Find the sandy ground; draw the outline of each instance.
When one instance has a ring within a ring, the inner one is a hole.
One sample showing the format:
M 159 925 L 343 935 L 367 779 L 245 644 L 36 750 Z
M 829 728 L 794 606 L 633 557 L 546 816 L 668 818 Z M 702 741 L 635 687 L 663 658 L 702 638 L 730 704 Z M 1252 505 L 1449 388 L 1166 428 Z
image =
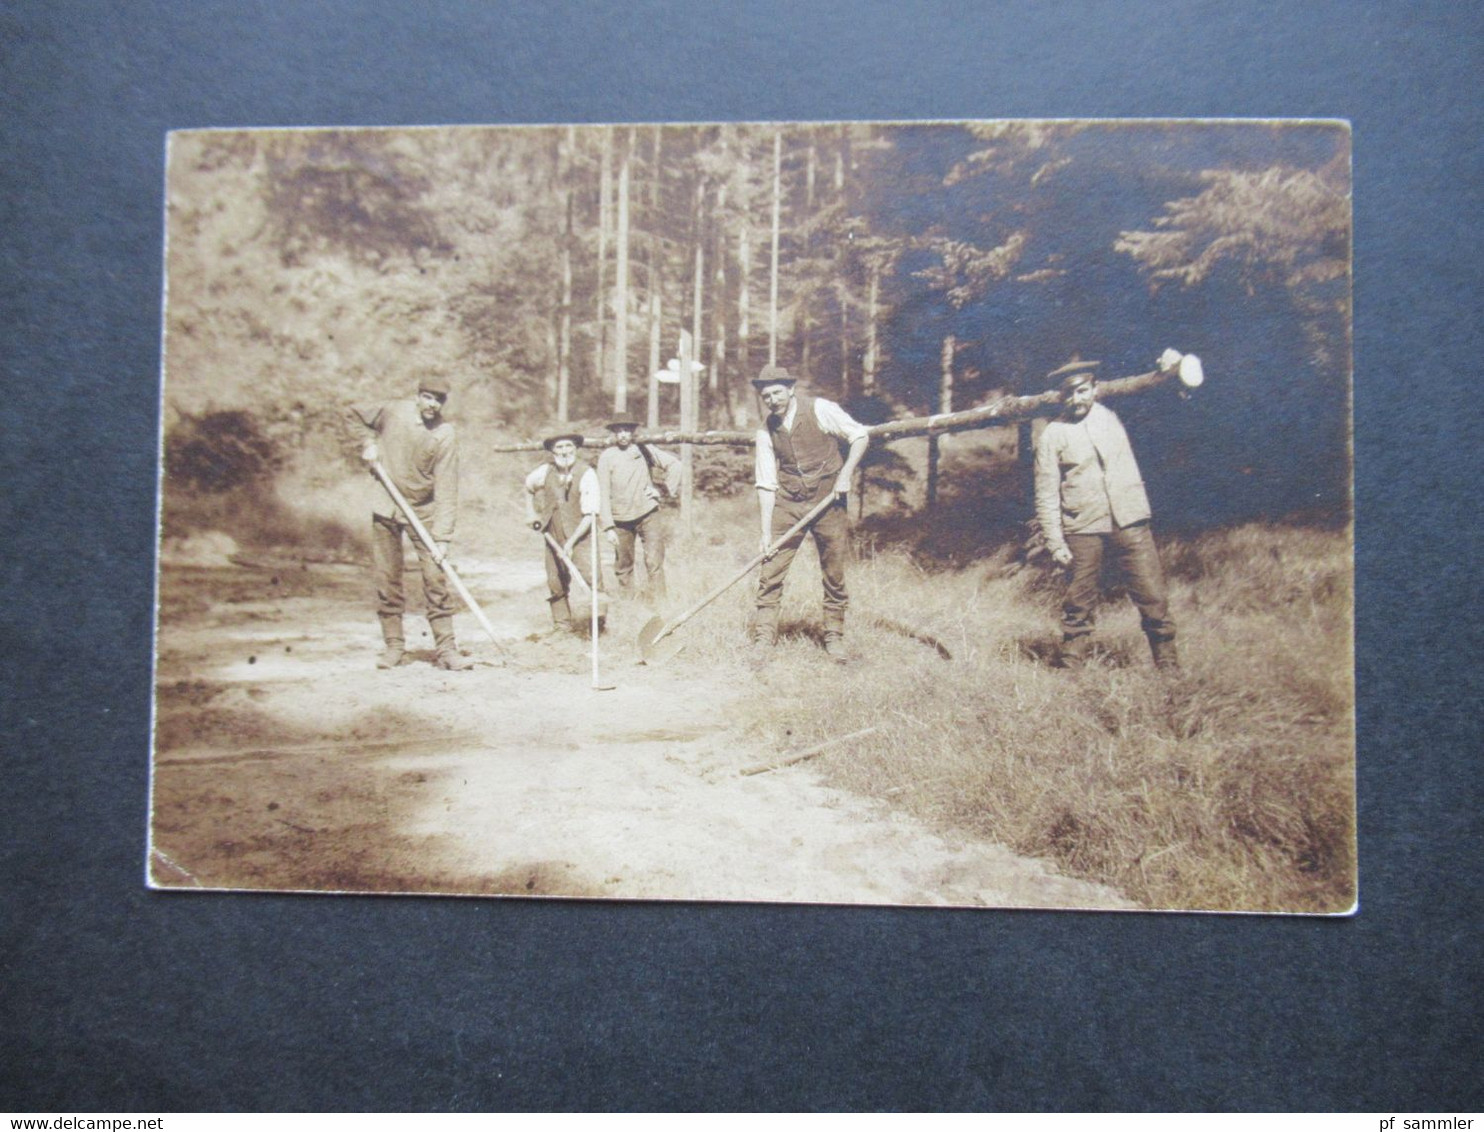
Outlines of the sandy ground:
M 477 666 L 465 674 L 434 669 L 424 619 L 408 615 L 410 660 L 391 672 L 374 670 L 379 638 L 361 568 L 232 555 L 230 545 L 208 545 L 167 553 L 162 571 L 150 880 L 156 887 L 489 894 L 543 896 L 1045 907 L 1132 907 L 1109 888 L 1061 877 L 1046 863 L 1020 858 L 994 843 L 950 841 L 879 803 L 824 786 L 810 761 L 752 775 L 742 770 L 780 762 L 794 752 L 756 749 L 744 743 L 745 721 L 759 710 L 745 672 L 697 673 L 680 658 L 658 667 L 639 665 L 635 637 L 649 610 L 616 601 L 602 642 L 602 692 L 593 688 L 588 640 L 539 638 L 546 612 L 540 562 L 473 561 L 463 571 L 505 647 L 503 659 L 467 612 L 456 618 L 461 645 Z M 708 631 L 701 618 L 683 632 Z

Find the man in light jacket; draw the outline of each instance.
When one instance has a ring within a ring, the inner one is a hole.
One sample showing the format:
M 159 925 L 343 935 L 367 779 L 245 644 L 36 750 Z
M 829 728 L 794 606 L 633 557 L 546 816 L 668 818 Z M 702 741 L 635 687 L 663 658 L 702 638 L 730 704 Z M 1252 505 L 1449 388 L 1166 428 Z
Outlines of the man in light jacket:
M 1061 665 L 1071 668 L 1082 666 L 1090 649 L 1100 591 L 1100 575 L 1105 557 L 1121 571 L 1130 596 L 1135 603 L 1157 667 L 1177 670 L 1176 625 L 1170 618 L 1164 574 L 1150 525 L 1151 512 L 1143 481 L 1123 425 L 1113 411 L 1097 402 L 1097 362 L 1074 362 L 1051 373 L 1047 381 L 1061 388 L 1065 401 L 1061 417 L 1046 424 L 1035 451 L 1035 496 L 1037 517 L 1049 550 L 1058 565 L 1071 568 L 1063 607 Z
M 597 475 L 601 493 L 600 526 L 608 543 L 616 548 L 614 571 L 621 594 L 631 589 L 635 560 L 635 540 L 642 541 L 646 577 L 645 596 L 658 603 L 668 596 L 664 572 L 666 534 L 660 510 L 661 486 L 671 497 L 679 493 L 681 466 L 679 458 L 646 444 L 635 442 L 636 421 L 616 420 L 607 426 L 614 435 L 614 445 L 604 449 L 597 461 Z

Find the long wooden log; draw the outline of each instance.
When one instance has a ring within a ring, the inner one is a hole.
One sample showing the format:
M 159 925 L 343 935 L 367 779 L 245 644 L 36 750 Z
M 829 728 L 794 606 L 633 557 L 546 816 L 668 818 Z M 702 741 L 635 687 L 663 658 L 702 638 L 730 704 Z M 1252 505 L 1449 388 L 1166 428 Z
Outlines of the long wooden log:
M 1038 394 L 1025 396 L 1006 395 L 975 409 L 890 421 L 868 427 L 872 440 L 889 441 L 911 437 L 929 436 L 1003 425 L 1041 415 L 1053 415 L 1063 404 L 1063 394 L 1058 388 Z M 634 437 L 636 441 L 650 444 L 673 445 L 677 444 L 751 446 L 755 443 L 756 431 L 695 431 L 647 429 Z M 1098 399 L 1103 400 L 1145 391 L 1159 386 L 1178 376 L 1178 368 L 1173 367 L 1099 382 L 1097 388 Z M 543 446 L 539 440 L 490 447 L 491 452 L 539 451 Z M 585 438 L 583 446 L 598 449 L 615 443 L 611 437 Z

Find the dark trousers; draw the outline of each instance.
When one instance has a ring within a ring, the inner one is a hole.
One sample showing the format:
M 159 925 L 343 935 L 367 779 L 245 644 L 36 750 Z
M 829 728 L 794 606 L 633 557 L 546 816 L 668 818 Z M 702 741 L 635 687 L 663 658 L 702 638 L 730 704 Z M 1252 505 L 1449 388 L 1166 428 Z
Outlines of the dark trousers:
M 446 577 L 428 549 L 423 546 L 405 523 L 377 515 L 373 517 L 371 540 L 373 572 L 379 614 L 386 616 L 401 616 L 405 608 L 403 535 L 404 531 L 417 551 L 429 619 L 452 616 L 454 607 Z
M 1064 641 L 1073 652 L 1084 650 L 1090 641 L 1101 591 L 1101 574 L 1106 560 L 1120 576 L 1141 616 L 1141 626 L 1152 647 L 1174 641 L 1176 625 L 1169 617 L 1165 579 L 1150 525 L 1146 521 L 1103 534 L 1072 534 L 1065 537 L 1074 559 L 1065 598 L 1062 618 Z
M 631 587 L 635 561 L 635 538 L 642 540 L 647 592 L 658 601 L 668 596 L 663 567 L 666 543 L 665 526 L 658 507 L 643 516 L 633 520 L 615 520 L 616 544 L 614 572 L 620 589 L 626 591 Z
M 849 548 L 849 530 L 845 507 L 838 502 L 826 510 L 807 530 L 788 540 L 773 557 L 762 565 L 756 602 L 755 628 L 766 634 L 775 631 L 786 576 L 796 553 L 807 535 L 813 538 L 819 556 L 823 585 L 824 628 L 826 637 L 837 637 L 843 633 L 848 598 L 845 577 Z M 817 504 L 818 498 L 795 502 L 780 495 L 774 506 L 770 538 L 775 540 L 802 518 Z
M 571 581 L 568 569 L 559 559 L 550 545 L 545 545 L 545 565 L 553 620 L 560 622 L 571 621 L 571 612 L 568 598 Z M 575 544 L 569 556 L 590 589 L 594 584 L 591 564 L 593 532 L 591 526 L 588 533 Z M 569 534 L 560 514 L 553 516 L 546 532 L 560 545 L 564 545 Z M 602 589 L 601 571 L 595 588 Z

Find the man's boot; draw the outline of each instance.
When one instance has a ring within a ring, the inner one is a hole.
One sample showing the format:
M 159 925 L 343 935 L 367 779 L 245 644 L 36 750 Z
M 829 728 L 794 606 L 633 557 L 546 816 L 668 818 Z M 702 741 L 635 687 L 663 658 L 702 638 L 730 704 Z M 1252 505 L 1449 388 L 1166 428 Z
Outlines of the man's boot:
M 1177 646 L 1174 639 L 1159 640 L 1151 637 L 1149 641 L 1154 662 L 1157 668 L 1170 672 L 1177 672 L 1180 668 Z
M 826 609 L 823 637 L 823 648 L 832 661 L 843 664 L 848 660 L 844 644 L 844 612 Z
M 567 597 L 563 596 L 549 599 L 549 602 L 553 625 L 553 633 L 571 632 L 573 625 L 570 604 Z
M 750 644 L 771 647 L 777 643 L 778 607 L 757 607 L 749 623 L 747 637 Z
M 1090 633 L 1080 636 L 1064 638 L 1058 656 L 1058 666 L 1065 669 L 1076 670 L 1084 667 L 1091 649 L 1092 639 Z
M 403 619 L 401 614 L 381 614 L 380 619 L 384 642 L 384 649 L 377 658 L 376 665 L 378 669 L 389 669 L 397 667 L 402 661 L 405 650 Z
M 429 623 L 433 633 L 435 645 L 435 652 L 433 663 L 438 668 L 450 671 L 466 671 L 473 667 L 472 663 L 459 652 L 454 636 L 451 617 L 447 616 L 429 617 Z

